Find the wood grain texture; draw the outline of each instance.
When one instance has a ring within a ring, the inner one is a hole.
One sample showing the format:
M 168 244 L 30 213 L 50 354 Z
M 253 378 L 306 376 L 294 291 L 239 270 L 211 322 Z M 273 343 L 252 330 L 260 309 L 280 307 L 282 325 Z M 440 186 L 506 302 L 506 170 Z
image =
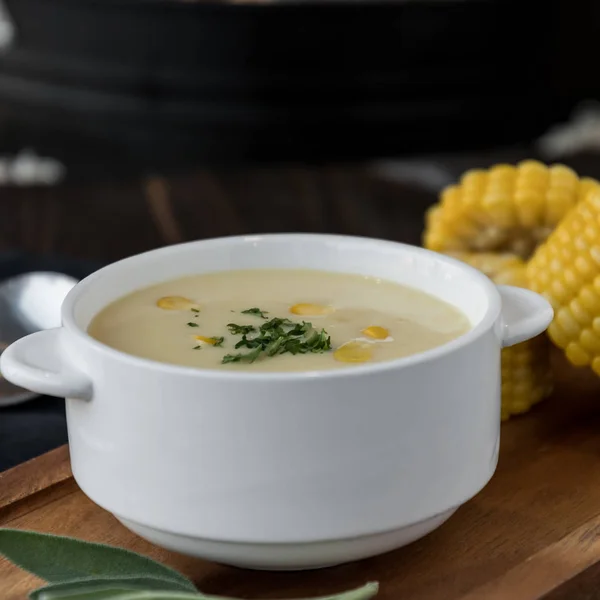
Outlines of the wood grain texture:
M 111 515 L 97 507 L 73 485 L 69 487 L 68 454 L 64 448 L 8 472 L 0 478 L 0 526 L 18 527 L 67 535 L 124 546 L 157 558 L 189 574 L 204 592 L 253 599 L 291 598 L 339 591 L 377 578 L 381 584 L 380 600 L 532 600 L 545 597 L 555 600 L 581 600 L 599 597 L 594 590 L 600 580 L 600 390 L 600 380 L 585 370 L 573 370 L 557 358 L 556 370 L 558 381 L 555 395 L 529 414 L 503 425 L 499 468 L 490 483 L 437 531 L 404 549 L 357 563 L 310 573 L 262 573 L 234 569 L 176 555 L 153 546 L 125 530 Z M 6 562 L 0 561 L 0 597 L 4 600 L 22 599 L 38 582 Z
M 584 571 L 579 575 L 568 581 L 543 597 L 543 600 L 598 600 L 600 597 L 600 563 L 596 563 Z
M 436 200 L 435 194 L 411 184 L 393 184 L 374 175 L 365 167 L 350 166 L 312 167 L 292 165 L 276 168 L 200 170 L 183 174 L 108 182 L 103 179 L 88 185 L 69 181 L 50 188 L 28 187 L 4 187 L 0 196 L 0 250 L 17 247 L 32 253 L 50 253 L 100 261 L 113 261 L 166 244 L 229 235 L 290 231 L 368 235 L 419 244 L 425 209 Z
M 79 489 L 72 478 L 68 456 L 68 450 L 65 446 L 40 457 L 42 464 L 38 465 L 33 460 L 26 464 L 27 468 L 22 471 L 13 469 L 6 472 L 7 476 L 0 474 L 0 487 L 7 502 L 4 506 L 0 506 L 0 528 L 5 523 L 32 512 L 45 505 Z M 35 471 L 31 467 L 38 467 Z M 40 465 L 43 470 L 39 470 Z
M 63 446 L 44 455 L 34 460 L 29 461 L 15 468 L 0 473 L 0 524 L 7 519 L 8 510 L 25 501 L 31 503 L 32 499 L 38 494 L 55 490 L 62 485 L 69 483 L 72 477 L 69 461 L 68 446 Z

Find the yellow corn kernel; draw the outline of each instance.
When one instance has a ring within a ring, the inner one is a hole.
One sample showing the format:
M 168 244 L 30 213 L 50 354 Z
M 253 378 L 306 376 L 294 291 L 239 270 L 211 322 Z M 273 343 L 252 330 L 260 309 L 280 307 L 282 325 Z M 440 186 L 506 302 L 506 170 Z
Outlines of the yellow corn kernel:
M 502 382 L 501 405 L 501 416 L 504 421 L 512 416 L 527 412 L 533 405 L 547 397 L 552 390 L 552 374 L 550 362 L 550 345 L 547 335 L 543 334 L 533 339 L 502 350 L 501 355 Z M 452 256 L 480 270 L 498 284 L 514 285 L 520 287 L 527 287 L 526 264 L 520 257 L 508 254 L 454 252 Z
M 482 252 L 509 253 L 527 259 L 538 245 L 545 240 L 569 210 L 583 199 L 590 191 L 599 187 L 598 182 L 590 178 L 581 179 L 570 169 L 562 165 L 547 166 L 537 161 L 528 160 L 515 165 L 496 165 L 487 170 L 473 170 L 465 173 L 458 184 L 450 186 L 441 193 L 439 202 L 427 211 L 423 242 L 425 247 L 440 252 Z
M 167 310 L 189 310 L 193 308 L 197 308 L 200 306 L 198 304 L 187 298 L 180 296 L 166 296 L 159 299 L 156 304 L 159 308 Z
M 341 362 L 354 363 L 368 362 L 372 359 L 373 351 L 371 344 L 352 341 L 341 346 L 334 351 L 334 359 Z
M 544 243 L 536 251 L 528 263 L 527 272 L 529 287 L 544 296 L 552 305 L 555 311 L 555 317 L 548 330 L 549 338 L 565 352 L 566 357 L 574 366 L 589 366 L 600 376 L 600 190 L 587 182 L 580 182 L 579 186 L 586 194 L 585 198 L 571 209 Z
M 211 345 L 215 345 L 221 340 L 217 338 L 204 336 L 200 335 L 197 335 L 193 337 L 195 340 Z
M 367 337 L 378 340 L 386 339 L 389 335 L 389 331 L 385 328 L 378 326 L 369 326 L 360 332 Z
M 333 307 L 309 303 L 300 303 L 294 305 L 290 307 L 289 311 L 293 314 L 305 316 L 321 316 L 329 314 L 334 311 Z

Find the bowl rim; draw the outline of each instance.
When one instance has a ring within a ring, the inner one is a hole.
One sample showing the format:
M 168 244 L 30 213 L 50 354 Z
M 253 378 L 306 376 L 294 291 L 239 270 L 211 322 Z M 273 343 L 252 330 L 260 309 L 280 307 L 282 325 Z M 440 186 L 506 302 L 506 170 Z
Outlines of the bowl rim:
M 501 296 L 495 284 L 483 273 L 457 259 L 413 245 L 377 238 L 332 234 L 308 233 L 268 233 L 210 238 L 166 246 L 133 255 L 102 267 L 82 280 L 68 293 L 62 306 L 62 328 L 78 339 L 109 358 L 127 363 L 134 367 L 163 372 L 167 374 L 243 382 L 326 380 L 371 375 L 409 368 L 436 360 L 457 351 L 474 342 L 492 328 L 501 311 Z M 338 369 L 311 371 L 253 372 L 249 371 L 237 372 L 227 369 L 212 369 L 177 365 L 131 355 L 111 347 L 93 338 L 75 322 L 74 312 L 79 297 L 95 284 L 108 271 L 119 265 L 131 264 L 155 256 L 178 253 L 182 248 L 194 246 L 198 247 L 255 243 L 263 240 L 281 242 L 288 240 L 325 243 L 348 242 L 378 245 L 411 253 L 433 257 L 437 261 L 461 270 L 486 292 L 488 306 L 484 315 L 476 325 L 457 338 L 428 350 L 396 359 Z

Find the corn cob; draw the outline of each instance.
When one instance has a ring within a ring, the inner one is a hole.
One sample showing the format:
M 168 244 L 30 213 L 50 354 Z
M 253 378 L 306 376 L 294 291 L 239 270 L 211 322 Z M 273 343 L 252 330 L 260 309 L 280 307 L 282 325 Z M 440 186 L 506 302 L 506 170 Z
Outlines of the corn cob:
M 501 420 L 507 420 L 510 416 L 526 412 L 535 404 L 547 397 L 552 392 L 552 374 L 550 364 L 550 343 L 546 335 L 542 334 L 533 339 L 502 350 L 501 355 L 502 388 L 501 399 Z M 494 283 L 527 287 L 526 264 L 521 258 L 511 254 L 475 253 L 454 252 L 449 254 L 478 269 L 492 279 Z
M 570 211 L 548 238 L 546 242 L 537 249 L 527 266 L 527 275 L 530 288 L 546 297 L 555 310 L 555 317 L 548 330 L 548 334 L 554 343 L 565 352 L 567 359 L 575 366 L 590 366 L 596 374 L 600 375 L 600 188 L 590 190 L 585 198 Z
M 527 259 L 538 245 L 550 234 L 569 210 L 584 197 L 588 190 L 599 184 L 594 180 L 585 178 L 580 179 L 575 172 L 563 165 L 546 166 L 536 161 L 528 160 L 520 163 L 516 166 L 500 164 L 492 167 L 488 170 L 472 170 L 465 173 L 457 185 L 450 186 L 442 192 L 440 202 L 429 209 L 426 215 L 425 247 L 440 252 L 506 252 Z
M 480 253 L 458 252 L 446 252 L 446 254 L 464 262 L 481 271 L 497 284 L 512 285 L 520 287 L 527 287 L 527 283 L 525 267 L 525 262 L 519 257 L 515 255 L 507 253 L 499 253 L 499 254 L 488 252 Z

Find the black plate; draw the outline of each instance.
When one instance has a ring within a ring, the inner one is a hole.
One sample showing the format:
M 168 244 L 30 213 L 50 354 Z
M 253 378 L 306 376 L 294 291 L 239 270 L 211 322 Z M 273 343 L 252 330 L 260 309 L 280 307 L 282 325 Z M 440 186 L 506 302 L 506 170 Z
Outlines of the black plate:
M 209 163 L 300 160 L 314 162 L 475 148 L 524 141 L 540 133 L 551 123 L 566 116 L 573 99 L 559 95 L 551 72 L 557 21 L 549 1 L 544 10 L 526 12 L 521 2 L 480 0 L 404 3 L 353 2 L 247 5 L 121 0 L 4 0 L 18 28 L 15 44 L 0 56 L 0 114 L 5 140 L 17 134 L 60 155 L 67 144 L 81 160 L 87 147 L 102 148 L 112 161 L 131 160 L 149 168 L 201 161 Z

